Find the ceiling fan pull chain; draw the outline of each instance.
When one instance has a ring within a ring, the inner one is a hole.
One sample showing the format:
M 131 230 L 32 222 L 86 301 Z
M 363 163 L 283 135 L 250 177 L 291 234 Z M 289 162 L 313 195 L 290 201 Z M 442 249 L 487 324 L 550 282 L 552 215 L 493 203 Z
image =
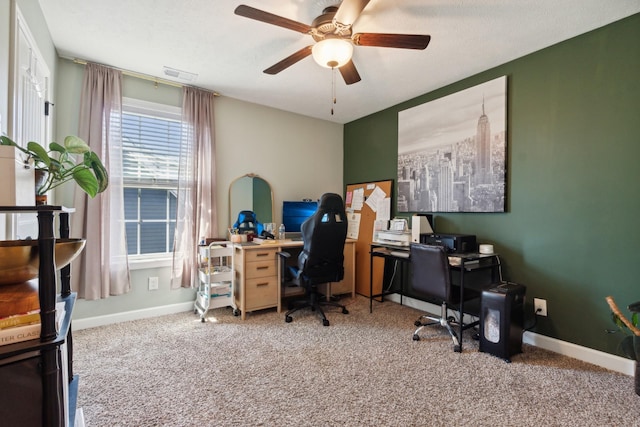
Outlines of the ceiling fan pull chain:
M 335 79 L 336 73 L 336 68 L 332 66 L 332 100 L 331 115 L 334 115 L 334 109 L 333 107 L 336 103 L 336 86 L 335 82 L 336 78 Z

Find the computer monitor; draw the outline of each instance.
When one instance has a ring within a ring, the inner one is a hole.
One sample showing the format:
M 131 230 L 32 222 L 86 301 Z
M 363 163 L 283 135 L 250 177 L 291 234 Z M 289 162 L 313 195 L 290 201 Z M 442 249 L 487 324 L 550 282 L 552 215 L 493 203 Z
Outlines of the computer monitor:
M 301 230 L 301 224 L 308 218 L 315 213 L 318 207 L 318 201 L 284 201 L 282 210 L 283 218 L 282 224 L 284 224 L 286 233 L 299 233 Z

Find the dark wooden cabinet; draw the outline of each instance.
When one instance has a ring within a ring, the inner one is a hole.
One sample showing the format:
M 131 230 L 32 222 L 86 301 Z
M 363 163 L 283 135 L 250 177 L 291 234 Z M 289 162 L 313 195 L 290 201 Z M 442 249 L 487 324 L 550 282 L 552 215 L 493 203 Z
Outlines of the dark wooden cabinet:
M 61 270 L 60 279 L 60 292 L 57 291 L 56 274 L 54 260 L 54 217 L 58 214 L 60 225 L 60 237 L 68 237 L 69 214 L 73 210 L 58 206 L 29 206 L 28 207 L 0 206 L 1 213 L 37 212 L 39 226 L 38 245 L 40 263 L 39 267 L 38 286 L 41 320 L 41 340 L 33 340 L 0 346 L 0 418 L 2 425 L 13 426 L 74 426 L 78 379 L 72 370 L 73 353 L 72 342 L 71 321 L 76 295 L 70 291 L 70 270 L 68 266 Z M 57 301 L 64 303 L 65 315 L 57 329 L 55 311 Z

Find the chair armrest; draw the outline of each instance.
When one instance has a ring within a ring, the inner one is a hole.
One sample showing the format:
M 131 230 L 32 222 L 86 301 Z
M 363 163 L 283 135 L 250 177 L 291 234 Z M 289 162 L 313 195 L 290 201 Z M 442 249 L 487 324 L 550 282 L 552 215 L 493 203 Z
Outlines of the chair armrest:
M 276 252 L 276 254 L 286 260 L 287 259 L 291 257 L 291 254 L 289 252 L 281 251 L 280 252 Z

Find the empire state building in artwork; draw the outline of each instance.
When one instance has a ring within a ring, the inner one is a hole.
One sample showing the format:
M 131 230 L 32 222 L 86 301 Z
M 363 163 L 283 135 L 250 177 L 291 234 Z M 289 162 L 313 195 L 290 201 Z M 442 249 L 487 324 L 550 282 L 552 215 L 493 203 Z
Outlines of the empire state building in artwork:
M 491 135 L 489 119 L 485 112 L 484 100 L 483 98 L 482 109 L 482 114 L 478 120 L 476 137 L 475 164 L 474 179 L 475 177 L 475 185 L 492 184 L 491 155 Z
M 398 155 L 397 212 L 505 212 L 506 152 L 506 76 L 485 83 L 400 112 L 398 122 Z

